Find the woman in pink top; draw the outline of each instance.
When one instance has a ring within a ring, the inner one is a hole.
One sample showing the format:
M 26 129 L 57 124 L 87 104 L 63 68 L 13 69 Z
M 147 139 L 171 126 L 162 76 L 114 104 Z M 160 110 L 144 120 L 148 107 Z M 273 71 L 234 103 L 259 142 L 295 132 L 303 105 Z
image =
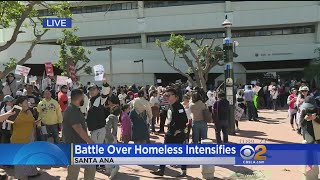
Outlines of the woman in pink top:
M 296 109 L 295 104 L 297 100 L 297 93 L 298 91 L 294 88 L 291 89 L 291 94 L 289 95 L 287 99 L 287 103 L 289 107 L 288 113 L 289 112 L 290 123 L 292 127 L 293 130 L 295 130 L 294 127 L 293 122 L 295 119 L 297 129 L 299 127 L 296 120 L 297 108 Z
M 128 144 L 131 139 L 132 133 L 132 123 L 130 118 L 128 114 L 130 111 L 130 106 L 126 104 L 122 106 L 122 112 L 120 117 L 121 129 L 121 141 L 122 141 L 126 144 Z

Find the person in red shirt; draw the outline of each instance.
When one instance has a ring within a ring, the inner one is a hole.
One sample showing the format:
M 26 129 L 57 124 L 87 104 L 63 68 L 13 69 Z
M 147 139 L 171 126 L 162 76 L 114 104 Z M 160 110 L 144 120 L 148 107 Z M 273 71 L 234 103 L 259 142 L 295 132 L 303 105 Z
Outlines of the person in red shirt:
M 68 95 L 67 97 L 68 87 L 65 85 L 64 84 L 61 88 L 59 93 L 58 94 L 58 102 L 60 106 L 62 114 L 67 108 L 68 106 Z
M 297 111 L 297 107 L 296 109 L 295 104 L 297 100 L 297 93 L 298 91 L 294 88 L 292 88 L 290 92 L 292 93 L 288 96 L 287 101 L 287 103 L 289 107 L 289 111 L 288 109 L 290 119 L 290 123 L 293 130 L 295 130 L 294 127 L 294 121 L 295 119 L 297 130 L 299 126 L 298 125 L 297 120 L 296 122 L 297 116 L 296 118 Z

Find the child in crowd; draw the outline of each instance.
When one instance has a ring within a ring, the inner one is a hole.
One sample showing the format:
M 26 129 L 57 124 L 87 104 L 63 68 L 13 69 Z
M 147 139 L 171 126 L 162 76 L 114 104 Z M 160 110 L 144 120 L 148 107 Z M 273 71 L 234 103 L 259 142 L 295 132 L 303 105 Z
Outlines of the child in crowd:
M 132 131 L 132 124 L 131 120 L 129 116 L 130 109 L 130 105 L 126 104 L 122 106 L 122 112 L 120 117 L 121 129 L 121 138 L 120 140 L 124 142 L 122 143 L 128 144 L 131 139 Z

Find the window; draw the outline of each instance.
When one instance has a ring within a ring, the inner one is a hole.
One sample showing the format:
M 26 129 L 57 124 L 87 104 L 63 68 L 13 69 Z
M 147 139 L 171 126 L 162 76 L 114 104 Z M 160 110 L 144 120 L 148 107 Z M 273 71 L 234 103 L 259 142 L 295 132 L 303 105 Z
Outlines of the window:
M 127 3 L 122 3 L 122 10 L 127 10 Z
M 122 8 L 122 4 L 113 4 L 112 3 L 111 8 L 110 10 L 113 11 L 121 10 Z
M 273 29 L 275 30 L 271 30 L 271 34 L 274 35 L 282 35 L 282 29 Z
M 217 38 L 224 38 L 225 37 L 224 33 L 217 33 Z
M 96 40 L 95 44 L 97 45 L 95 46 L 101 46 L 102 45 L 100 40 Z
M 271 35 L 271 31 L 266 30 L 262 30 L 260 31 L 255 31 L 255 36 L 270 36 Z
M 315 31 L 314 27 L 305 27 L 304 29 L 304 33 L 314 33 Z
M 132 2 L 132 9 L 138 9 L 138 2 Z
M 296 27 L 298 28 L 294 28 L 293 31 L 294 34 L 303 34 L 304 32 L 304 28 L 302 27 Z
M 286 28 L 288 29 L 283 29 L 283 35 L 293 34 L 293 29 L 291 28 Z
M 124 41 L 124 44 L 129 44 L 129 42 L 130 42 L 128 38 L 127 37 Z
M 196 39 L 206 39 L 206 34 L 202 33 L 200 34 L 196 34 Z

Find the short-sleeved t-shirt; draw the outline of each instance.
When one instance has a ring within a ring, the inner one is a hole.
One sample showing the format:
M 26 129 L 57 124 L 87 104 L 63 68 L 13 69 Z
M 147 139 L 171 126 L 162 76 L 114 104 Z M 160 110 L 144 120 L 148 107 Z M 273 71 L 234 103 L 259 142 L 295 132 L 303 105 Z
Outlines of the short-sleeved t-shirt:
M 64 113 L 63 121 L 62 126 L 63 124 L 63 132 L 64 142 L 67 143 L 86 144 L 86 143 L 72 127 L 73 125 L 77 124 L 81 124 L 82 128 L 87 132 L 87 127 L 86 127 L 84 115 L 82 114 L 79 107 L 75 106 L 72 104 L 70 104 Z

